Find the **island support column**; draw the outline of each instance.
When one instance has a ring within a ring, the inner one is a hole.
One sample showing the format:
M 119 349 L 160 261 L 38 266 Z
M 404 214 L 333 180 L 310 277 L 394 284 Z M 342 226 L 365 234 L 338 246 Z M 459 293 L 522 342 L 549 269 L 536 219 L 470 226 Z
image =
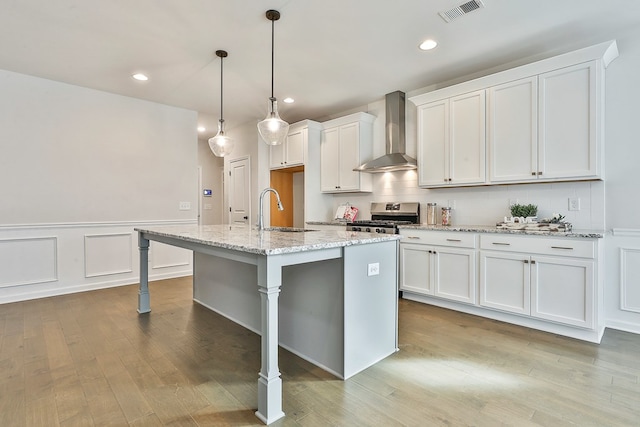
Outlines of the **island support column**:
M 139 232 L 138 238 L 139 242 L 140 268 L 140 280 L 138 294 L 138 313 L 148 313 L 151 311 L 150 306 L 150 299 L 148 285 L 148 262 L 149 240 L 141 236 L 143 234 Z
M 282 384 L 278 364 L 278 300 L 282 278 L 282 267 L 277 257 L 260 256 L 258 260 L 257 271 L 259 289 L 261 300 L 261 368 L 258 381 L 258 409 L 255 415 L 265 423 L 269 424 L 281 418 L 285 415 L 282 409 Z

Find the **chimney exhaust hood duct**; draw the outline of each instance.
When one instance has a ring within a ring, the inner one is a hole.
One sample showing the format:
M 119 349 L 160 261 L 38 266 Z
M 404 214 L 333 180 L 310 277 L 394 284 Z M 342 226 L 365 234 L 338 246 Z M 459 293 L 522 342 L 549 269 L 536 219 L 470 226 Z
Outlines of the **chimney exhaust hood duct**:
M 354 171 L 374 173 L 417 169 L 417 161 L 405 154 L 405 93 L 400 91 L 396 91 L 385 95 L 386 121 L 385 129 L 386 141 L 386 155 L 372 160 L 354 169 Z

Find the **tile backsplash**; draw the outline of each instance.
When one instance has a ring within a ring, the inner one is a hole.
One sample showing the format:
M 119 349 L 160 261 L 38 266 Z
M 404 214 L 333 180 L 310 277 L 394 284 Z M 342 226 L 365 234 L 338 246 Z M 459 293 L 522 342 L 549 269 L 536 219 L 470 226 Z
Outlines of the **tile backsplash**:
M 555 212 L 565 216 L 567 221 L 573 224 L 574 229 L 588 229 L 603 230 L 605 222 L 604 213 L 605 194 L 603 181 L 543 183 L 433 189 L 422 189 L 417 186 L 417 175 L 415 171 L 373 174 L 373 193 L 363 193 L 341 194 L 334 196 L 334 211 L 340 204 L 349 203 L 359 208 L 358 219 L 370 219 L 370 202 L 377 201 L 421 202 L 421 222 L 426 222 L 426 203 L 433 202 L 437 203 L 438 220 L 441 206 L 452 206 L 452 224 L 457 225 L 494 225 L 510 214 L 509 206 L 514 203 L 538 205 L 538 218 L 551 217 Z M 569 198 L 578 198 L 580 202 L 580 211 L 569 211 Z

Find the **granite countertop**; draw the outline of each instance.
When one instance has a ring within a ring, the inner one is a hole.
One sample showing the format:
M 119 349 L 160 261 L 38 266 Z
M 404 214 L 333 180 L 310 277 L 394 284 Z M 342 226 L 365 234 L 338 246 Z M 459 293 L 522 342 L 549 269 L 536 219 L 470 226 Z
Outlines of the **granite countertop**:
M 401 225 L 398 229 L 408 229 L 423 230 L 442 231 L 465 232 L 488 233 L 524 235 L 549 236 L 577 238 L 604 238 L 605 231 L 589 230 L 573 230 L 569 232 L 555 231 L 519 230 L 501 229 L 494 226 L 478 225 L 445 226 L 437 225 L 414 224 L 416 225 Z
M 248 225 L 209 225 L 205 226 L 188 225 L 182 226 L 141 227 L 135 228 L 135 230 L 152 236 L 168 237 L 189 242 L 244 252 L 262 255 L 274 255 L 374 243 L 388 241 L 399 240 L 401 235 L 386 235 L 373 233 L 351 232 L 344 230 L 323 230 L 286 232 L 276 227 L 259 232 L 256 228 Z
M 326 225 L 341 226 L 345 227 L 349 222 L 343 220 L 343 221 L 336 220 L 332 220 L 330 221 L 307 221 L 306 224 L 311 225 Z

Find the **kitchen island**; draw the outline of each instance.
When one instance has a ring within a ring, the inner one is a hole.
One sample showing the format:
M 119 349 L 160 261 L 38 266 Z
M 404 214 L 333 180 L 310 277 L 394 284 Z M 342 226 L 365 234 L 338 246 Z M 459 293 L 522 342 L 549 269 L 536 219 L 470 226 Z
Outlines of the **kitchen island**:
M 245 225 L 216 225 L 138 228 L 140 256 L 140 283 L 138 301 L 138 313 L 150 313 L 150 299 L 148 287 L 148 253 L 150 240 L 184 248 L 194 251 L 194 300 L 261 335 L 261 364 L 258 381 L 258 404 L 257 417 L 268 424 L 284 416 L 282 409 L 282 384 L 278 364 L 278 344 L 341 378 L 346 379 L 397 351 L 397 297 L 398 235 L 384 235 L 339 231 L 305 231 L 297 229 L 268 229 L 261 231 Z

